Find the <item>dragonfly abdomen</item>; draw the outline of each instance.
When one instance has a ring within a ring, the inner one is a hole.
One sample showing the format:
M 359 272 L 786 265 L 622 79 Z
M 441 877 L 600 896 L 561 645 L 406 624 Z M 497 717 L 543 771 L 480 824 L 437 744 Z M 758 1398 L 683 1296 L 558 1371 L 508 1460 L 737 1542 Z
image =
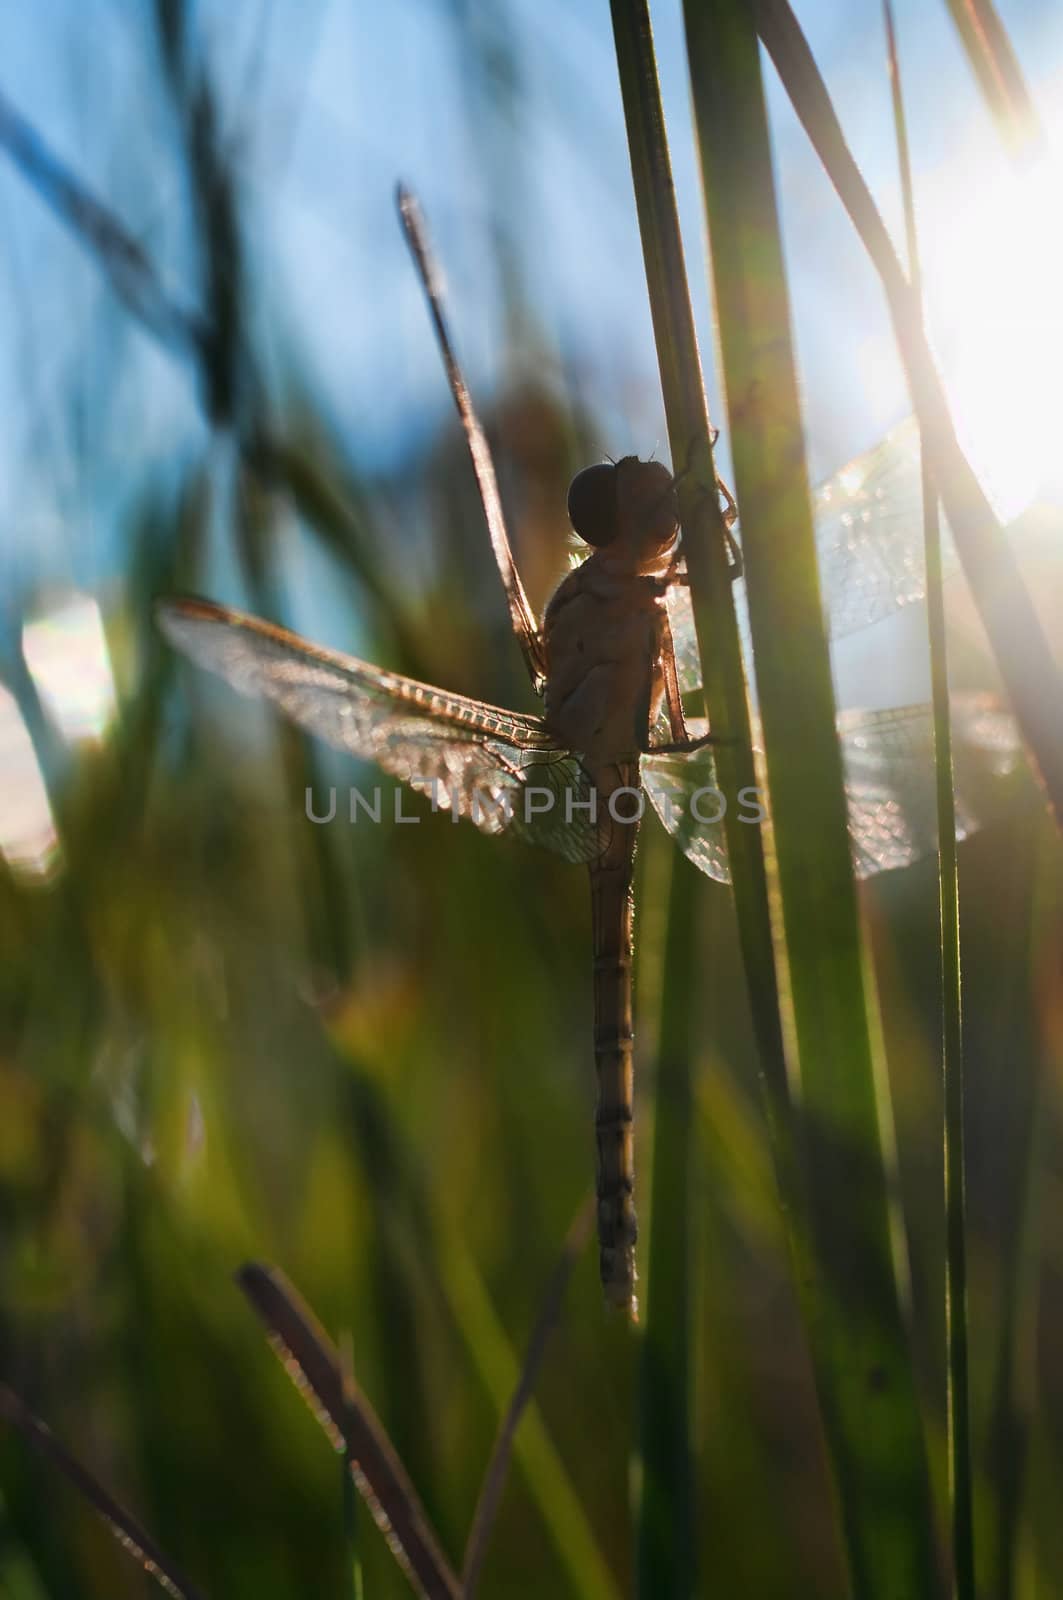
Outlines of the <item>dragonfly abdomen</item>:
M 632 876 L 637 828 L 636 822 L 614 822 L 606 848 L 590 869 L 592 897 L 594 952 L 594 1046 L 598 1093 L 595 1126 L 597 1154 L 596 1190 L 601 1281 L 608 1302 L 637 1315 L 635 1253 L 637 1226 L 634 1204 L 634 1137 L 632 991 L 633 929 Z M 638 788 L 638 763 L 626 763 L 610 770 L 608 783 L 600 772 L 595 774 L 599 807 L 608 805 L 608 795 L 618 788 Z

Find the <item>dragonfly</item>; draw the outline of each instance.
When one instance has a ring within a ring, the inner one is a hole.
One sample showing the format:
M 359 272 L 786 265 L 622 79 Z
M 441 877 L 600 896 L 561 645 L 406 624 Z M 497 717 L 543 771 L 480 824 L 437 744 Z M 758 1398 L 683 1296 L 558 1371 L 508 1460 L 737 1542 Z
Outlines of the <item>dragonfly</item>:
M 708 725 L 684 714 L 683 697 L 700 684 L 700 667 L 682 556 L 674 479 L 664 463 L 628 457 L 587 467 L 573 479 L 568 496 L 569 519 L 587 555 L 561 582 L 537 623 L 512 554 L 491 455 L 455 353 L 417 204 L 403 193 L 400 210 L 468 447 L 513 629 L 543 711 L 537 716 L 480 702 L 320 646 L 268 622 L 200 598 L 176 597 L 158 603 L 158 622 L 173 646 L 244 693 L 270 700 L 288 718 L 343 751 L 367 759 L 489 835 L 517 837 L 589 868 L 592 907 L 596 1184 L 600 1276 L 607 1302 L 637 1317 L 634 1186 L 633 880 L 636 844 L 646 797 L 681 849 L 708 877 L 729 879 L 722 812 Z M 923 595 L 917 436 L 909 423 L 836 475 L 816 493 L 818 544 L 834 634 L 852 631 Z M 931 708 L 921 705 L 841 714 L 838 731 L 845 757 L 854 866 L 859 877 L 906 865 L 937 847 Z M 988 697 L 958 700 L 954 733 L 961 838 L 990 813 L 992 794 L 1019 761 L 1019 743 L 1012 720 Z M 750 823 L 764 819 L 758 796 L 743 791 Z

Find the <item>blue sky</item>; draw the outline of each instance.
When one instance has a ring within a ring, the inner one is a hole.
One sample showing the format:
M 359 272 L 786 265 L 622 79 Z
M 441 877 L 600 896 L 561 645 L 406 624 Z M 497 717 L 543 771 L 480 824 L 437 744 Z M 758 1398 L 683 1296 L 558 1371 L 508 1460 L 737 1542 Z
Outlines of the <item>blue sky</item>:
M 373 8 L 338 0 L 216 0 L 197 9 L 241 177 L 257 282 L 261 347 L 312 375 L 355 459 L 369 466 L 399 462 L 448 405 L 422 302 L 395 223 L 391 191 L 401 175 L 423 196 L 446 272 L 460 345 L 478 394 L 485 399 L 512 374 L 513 355 L 490 230 L 501 229 L 535 316 L 544 355 L 574 363 L 613 453 L 661 449 L 664 437 L 606 0 L 514 0 L 493 5 L 403 0 Z M 27 579 L 56 569 L 88 581 L 114 560 L 107 524 L 142 483 L 203 441 L 189 384 L 115 306 L 94 271 L 16 173 L 0 161 L 1 400 L 9 423 L 0 442 L 0 504 L 8 563 Z M 195 280 L 169 113 L 160 97 L 148 8 L 128 0 L 50 0 L 0 12 L 0 88 L 145 241 L 172 288 L 190 293 Z M 815 471 L 825 473 L 871 442 L 907 408 L 877 284 L 770 71 L 769 85 L 810 451 Z M 944 7 L 905 0 L 897 8 L 925 238 L 956 231 L 965 183 L 1005 182 L 1008 172 Z M 899 216 L 879 5 L 821 1 L 797 6 L 855 153 L 892 225 Z M 714 415 L 720 422 L 678 0 L 653 6 L 670 134 Z M 1063 70 L 1063 25 L 1058 6 L 1025 0 L 999 9 L 1051 124 Z M 470 95 L 469 57 L 494 48 L 518 80 L 508 115 Z

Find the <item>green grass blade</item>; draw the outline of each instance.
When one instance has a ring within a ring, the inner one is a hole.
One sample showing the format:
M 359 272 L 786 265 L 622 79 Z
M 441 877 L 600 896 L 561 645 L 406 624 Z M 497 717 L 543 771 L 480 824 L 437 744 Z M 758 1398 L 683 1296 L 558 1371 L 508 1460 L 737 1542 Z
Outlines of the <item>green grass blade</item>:
M 513 1444 L 514 1456 L 544 1516 L 546 1528 L 559 1560 L 572 1580 L 573 1592 L 590 1600 L 618 1600 L 619 1592 L 565 1467 L 534 1400 L 525 1405 Z M 476 1371 L 494 1403 L 500 1418 L 504 1418 L 521 1378 L 521 1365 L 495 1310 L 472 1257 L 459 1237 L 450 1235 L 440 1249 L 439 1278 L 444 1295 L 463 1338 Z
M 648 11 L 642 0 L 612 0 L 613 25 L 646 274 L 674 469 L 683 475 L 677 485 L 708 717 L 721 742 L 715 753 L 718 784 L 730 802 L 724 819 L 743 961 L 758 1051 L 779 1153 L 785 1146 L 789 1096 L 762 836 L 759 829 L 738 822 L 735 798 L 744 787 L 757 787 L 758 777 L 752 754 L 748 697 L 733 601 L 723 519 L 715 488 L 712 443 L 673 186 Z
M 934 727 L 936 800 L 938 835 L 941 1005 L 941 1053 L 944 1094 L 944 1197 L 946 1228 L 945 1300 L 947 1368 L 947 1433 L 954 1592 L 958 1600 L 975 1600 L 975 1574 L 968 1333 L 964 1107 L 965 1079 L 963 1055 L 959 888 L 944 592 L 938 499 L 925 450 L 921 454 L 928 621 Z M 910 281 L 921 300 L 921 275 L 911 166 L 892 7 L 884 0 L 893 108 L 904 209 Z
M 576 1214 L 547 1285 L 512 1396 L 502 1417 L 469 1532 L 462 1571 L 465 1600 L 472 1600 L 478 1588 L 493 1526 L 497 1516 L 520 1424 L 533 1397 L 550 1336 L 560 1316 L 562 1304 L 572 1273 L 589 1240 L 594 1221 L 593 1197 L 589 1197 Z
M 707 715 L 721 743 L 715 752 L 719 788 L 730 800 L 725 821 L 743 962 L 782 1188 L 790 1194 L 792 1157 L 788 1084 L 761 830 L 737 822 L 738 792 L 758 785 L 751 743 L 748 697 L 732 595 L 725 526 L 717 492 L 710 429 L 669 158 L 648 9 L 643 0 L 612 0 L 612 20 L 648 290 L 697 631 Z M 691 1562 L 683 1557 L 688 1544 L 692 1459 L 686 1435 L 691 1365 L 686 1336 L 690 1307 L 685 1225 L 666 1242 L 666 1229 L 677 1224 L 690 1156 L 691 1120 L 662 1105 L 655 1156 L 650 1278 L 651 1306 L 640 1386 L 643 1481 L 636 1538 L 640 1594 L 656 1598 L 690 1593 Z M 691 982 L 690 971 L 669 935 L 667 988 L 672 991 L 662 1038 L 662 1093 L 689 1099 L 689 1067 L 685 1037 Z M 695 891 L 680 870 L 670 913 L 689 934 Z
M 387 1261 L 399 1261 L 411 1250 L 432 1287 L 438 1307 L 448 1313 L 467 1353 L 469 1364 L 503 1424 L 521 1387 L 523 1365 L 495 1307 L 465 1236 L 433 1204 L 402 1140 L 386 1102 L 367 1078 L 352 1079 L 351 1128 L 361 1148 L 373 1151 L 372 1181 L 393 1223 L 381 1241 L 381 1254 Z M 521 1395 L 519 1425 L 512 1439 L 512 1454 L 574 1593 L 589 1600 L 618 1600 L 618 1588 L 572 1479 L 535 1400 Z
M 742 519 L 748 593 L 801 1087 L 804 1153 L 812 1238 L 809 1274 L 800 1285 L 855 1591 L 862 1599 L 938 1593 L 931 1498 L 920 1414 L 894 1271 L 890 1202 L 882 1152 L 859 916 L 849 850 L 846 803 L 823 615 L 757 38 L 747 6 L 729 0 L 686 6 L 688 43 L 738 495 Z
M 995 906 L 1003 924 L 1015 927 L 1018 937 L 1009 943 L 1005 983 L 1021 985 L 1023 1010 L 1028 1007 L 1031 1051 L 1015 1051 L 1013 1014 L 998 1018 L 993 1037 L 995 1059 L 1008 1062 L 1015 1121 L 1009 1137 L 1011 1183 L 998 1202 L 1008 1222 L 1003 1244 L 1002 1276 L 987 1420 L 990 1503 L 979 1548 L 985 1592 L 1000 1600 L 1038 1592 L 1028 1575 L 1030 1530 L 1036 1523 L 1036 1462 L 1038 1422 L 1047 1413 L 1038 1343 L 1043 1342 L 1045 1221 L 1055 1210 L 1045 1185 L 1050 1166 L 1046 1136 L 1047 1089 L 1052 1074 L 1044 1072 L 1054 1053 L 1047 995 L 1055 993 L 1059 951 L 1061 878 L 1055 842 L 1047 829 L 1039 829 L 1009 854 L 1009 905 Z M 1058 1504 L 1058 1475 L 1052 1474 L 1051 1503 Z M 1028 924 L 1014 924 L 1018 905 L 1027 912 Z M 1053 1580 L 1041 1575 L 1040 1586 L 1047 1589 Z

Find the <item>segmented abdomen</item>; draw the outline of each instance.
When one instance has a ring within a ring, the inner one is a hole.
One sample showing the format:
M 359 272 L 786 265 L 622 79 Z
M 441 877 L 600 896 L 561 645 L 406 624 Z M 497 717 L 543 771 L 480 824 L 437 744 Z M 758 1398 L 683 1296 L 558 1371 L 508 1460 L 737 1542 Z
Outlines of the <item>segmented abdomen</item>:
M 635 1256 L 637 1229 L 634 1201 L 632 974 L 633 944 L 632 876 L 638 823 L 611 821 L 607 847 L 591 868 L 594 960 L 594 1045 L 598 1092 L 596 1116 L 597 1168 L 597 1208 L 601 1279 L 607 1300 L 637 1316 Z M 594 773 L 600 816 L 608 813 L 609 800 L 621 788 L 639 789 L 638 761 L 621 763 Z M 635 811 L 635 794 L 616 796 L 615 811 L 624 816 Z

